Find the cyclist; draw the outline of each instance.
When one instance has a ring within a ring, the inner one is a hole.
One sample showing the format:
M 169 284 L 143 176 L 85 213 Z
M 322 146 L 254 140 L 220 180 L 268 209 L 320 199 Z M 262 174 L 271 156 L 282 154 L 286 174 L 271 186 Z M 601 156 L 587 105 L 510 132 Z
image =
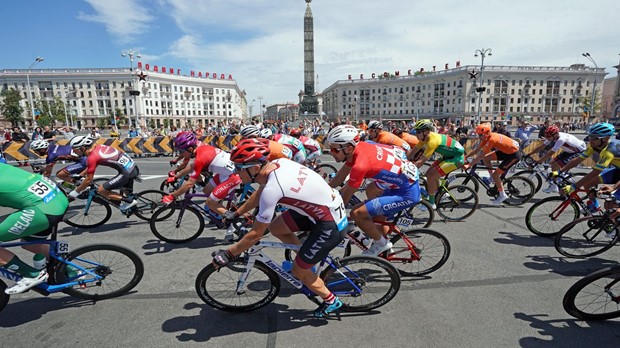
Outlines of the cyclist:
M 597 123 L 590 128 L 588 132 L 588 146 L 578 157 L 573 159 L 561 168 L 559 172 L 567 172 L 589 157 L 596 153 L 600 158 L 593 168 L 591 172 L 576 182 L 575 187 L 569 186 L 564 188 L 565 192 L 569 193 L 576 188 L 581 187 L 585 189 L 593 188 L 600 183 L 609 184 L 614 184 L 620 180 L 620 140 L 610 139 L 615 133 L 614 125 L 607 123 Z M 551 173 L 555 175 L 560 173 Z
M 273 140 L 268 140 L 270 151 L 270 161 L 279 158 L 284 158 L 293 159 L 293 151 L 288 147 Z M 257 126 L 253 125 L 248 125 L 241 128 L 240 134 L 243 139 L 250 139 L 261 138 L 261 131 Z
M 94 139 L 87 136 L 74 136 L 69 143 L 77 155 L 87 157 L 86 177 L 79 186 L 69 193 L 69 197 L 77 198 L 81 192 L 85 190 L 93 180 L 96 169 L 100 165 L 115 169 L 118 173 L 117 175 L 98 187 L 98 193 L 105 198 L 116 201 L 123 202 L 118 208 L 124 213 L 138 203 L 132 196 L 123 197 L 122 194 L 113 192 L 113 190 L 125 188 L 129 190 L 133 190 L 133 180 L 139 176 L 139 168 L 131 158 L 123 151 L 107 145 L 94 145 Z
M 376 120 L 373 120 L 368 123 L 368 128 L 367 132 L 368 136 L 368 140 L 376 143 L 388 145 L 397 146 L 401 148 L 406 151 L 412 150 L 408 143 L 404 140 L 387 131 L 383 131 L 383 126 L 381 122 Z
M 324 317 L 342 307 L 342 302 L 329 291 L 321 279 L 311 270 L 312 266 L 324 259 L 330 251 L 340 243 L 346 236 L 348 222 L 343 201 L 338 192 L 330 187 L 319 174 L 304 166 L 287 159 L 280 159 L 268 162 L 270 151 L 267 143 L 253 139 L 243 139 L 231 152 L 231 159 L 234 163 L 238 173 L 244 183 L 257 183 L 261 186 L 257 192 L 260 197 L 259 211 L 251 230 L 238 242 L 227 250 L 219 250 L 213 254 L 213 263 L 217 266 L 223 266 L 258 242 L 262 237 L 267 229 L 282 242 L 301 246 L 293 264 L 292 274 L 304 283 L 310 289 L 322 297 L 324 301 L 313 314 L 318 317 Z M 244 211 L 254 209 L 258 204 L 250 207 L 246 204 L 234 212 L 226 212 L 226 218 L 233 219 Z M 294 233 L 298 231 L 311 231 L 308 237 L 302 244 Z M 278 203 L 290 208 L 274 219 L 275 208 Z
M 581 152 L 586 151 L 586 145 L 584 141 L 579 139 L 573 135 L 567 133 L 561 132 L 557 126 L 552 125 L 545 128 L 543 135 L 544 139 L 543 143 L 532 151 L 527 155 L 538 153 L 545 150 L 545 154 L 536 161 L 536 165 L 543 163 L 558 151 L 562 151 L 556 156 L 554 156 L 551 162 L 551 170 L 556 171 L 573 159 L 579 156 Z M 558 188 L 554 181 L 551 180 L 548 187 L 542 190 L 546 193 L 558 193 Z
M 417 121 L 414 126 L 419 143 L 408 153 L 407 158 L 411 159 L 416 158 L 417 153 L 425 146 L 425 149 L 421 156 L 417 158 L 415 164 L 417 168 L 421 168 L 432 156 L 435 153 L 441 154 L 442 158 L 435 161 L 429 168 L 426 173 L 427 181 L 427 189 L 431 206 L 436 210 L 435 194 L 437 193 L 439 184 L 439 178 L 446 175 L 459 168 L 463 165 L 465 159 L 463 146 L 457 141 L 448 135 L 434 132 L 434 126 L 432 121 L 427 119 Z
M 73 184 L 76 182 L 70 175 L 82 173 L 86 168 L 86 158 L 82 156 L 77 156 L 70 145 L 63 145 L 55 144 L 50 146 L 49 142 L 45 140 L 36 140 L 31 142 L 29 148 L 39 156 L 46 156 L 46 166 L 42 175 L 46 177 L 50 177 L 53 168 L 56 162 L 60 160 L 66 160 L 76 162 L 62 169 L 56 173 L 56 176 L 62 180 L 69 183 Z
M 191 157 L 191 153 L 177 149 L 174 150 L 179 152 L 178 156 L 174 159 L 170 160 L 170 165 L 177 165 L 177 167 L 173 170 L 169 171 L 168 175 L 169 177 L 168 182 L 171 183 L 175 181 L 175 180 L 169 178 L 175 177 L 178 173 L 182 171 L 186 174 L 189 170 L 185 170 L 190 161 Z M 177 136 L 184 133 L 190 133 L 192 132 L 182 131 L 177 134 Z M 179 160 L 182 163 L 178 164 Z
M 402 128 L 395 127 L 392 129 L 392 133 L 406 142 L 410 147 L 412 150 L 419 142 L 419 140 L 416 136 L 406 132 L 403 132 Z
M 33 174 L 6 164 L 0 164 L 0 206 L 19 210 L 10 215 L 0 223 L 0 242 L 7 242 L 21 238 L 27 241 L 44 239 L 51 233 L 52 227 L 60 222 L 68 206 L 68 201 L 66 197 L 53 182 L 39 174 Z M 39 270 L 25 263 L 9 250 L 0 247 L 0 267 L 14 271 L 24 277 L 11 287 L 4 290 L 6 294 L 14 294 L 21 293 L 33 287 L 46 281 L 49 277 L 45 269 Z M 30 244 L 22 247 L 30 252 L 43 254 L 48 258 L 49 252 L 49 244 Z
M 364 142 L 360 142 L 357 129 L 349 125 L 341 125 L 332 129 L 327 136 L 331 154 L 337 162 L 345 162 L 329 183 L 331 187 L 339 187 L 349 175 L 348 183 L 340 190 L 344 201 L 348 202 L 357 189 L 361 186 L 366 178 L 373 182 L 369 187 L 369 200 L 359 204 L 351 209 L 351 216 L 363 232 L 374 241 L 371 247 L 362 254 L 377 255 L 392 248 L 391 244 L 373 222 L 373 217 L 382 220 L 414 205 L 420 201 L 420 193 L 418 181 L 418 171 L 414 164 L 405 159 L 404 151 L 400 147 Z
M 481 159 L 486 166 L 492 179 L 495 183 L 499 194 L 498 197 L 491 202 L 494 205 L 499 205 L 508 198 L 504 191 L 502 181 L 502 177 L 512 166 L 518 162 L 520 158 L 519 152 L 519 143 L 515 140 L 502 134 L 491 132 L 491 125 L 488 123 L 482 123 L 476 127 L 475 132 L 480 138 L 481 142 L 478 148 L 472 150 L 465 156 L 467 158 L 480 153 L 471 163 L 478 163 Z M 494 171 L 491 162 L 496 160 L 502 161 Z
M 294 128 L 290 130 L 289 135 L 301 141 L 306 151 L 306 162 L 314 163 L 322 153 L 321 147 L 320 143 L 313 139 L 309 137 L 302 135 L 302 131 L 298 128 Z
M 260 130 L 260 137 L 277 142 L 289 148 L 292 152 L 292 160 L 300 164 L 305 164 L 307 156 L 306 154 L 306 150 L 303 144 L 300 140 L 288 135 L 279 133 L 275 134 L 269 129 L 265 128 Z

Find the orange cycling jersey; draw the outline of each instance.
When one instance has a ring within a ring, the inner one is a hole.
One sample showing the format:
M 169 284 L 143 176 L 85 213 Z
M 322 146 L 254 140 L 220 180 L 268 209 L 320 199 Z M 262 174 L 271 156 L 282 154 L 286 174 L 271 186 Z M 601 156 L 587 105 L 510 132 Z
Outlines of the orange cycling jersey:
M 511 138 L 501 134 L 497 133 L 491 132 L 489 136 L 481 142 L 480 147 L 484 153 L 490 153 L 494 149 L 506 154 L 511 154 L 516 153 L 519 149 L 519 145 L 517 141 Z
M 269 141 L 269 146 L 270 154 L 268 157 L 268 161 L 271 161 L 276 159 L 283 158 L 292 159 L 292 154 L 293 156 L 292 150 L 284 145 L 276 141 L 270 140 Z
M 376 139 L 372 140 L 377 143 L 382 144 L 397 146 L 407 151 L 411 149 L 410 145 L 404 140 L 387 131 L 380 131 Z
M 419 141 L 417 137 L 414 135 L 404 132 L 402 132 L 400 136 L 401 139 L 408 143 L 411 148 L 413 148 L 417 145 Z

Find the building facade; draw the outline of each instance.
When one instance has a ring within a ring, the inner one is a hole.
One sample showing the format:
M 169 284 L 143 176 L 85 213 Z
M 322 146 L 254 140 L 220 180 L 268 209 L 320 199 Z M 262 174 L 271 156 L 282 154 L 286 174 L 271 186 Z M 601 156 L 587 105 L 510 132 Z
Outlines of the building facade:
M 449 118 L 455 121 L 470 123 L 476 119 L 479 112 L 481 121 L 511 120 L 524 119 L 534 123 L 541 123 L 547 118 L 566 122 L 579 123 L 584 121 L 584 104 L 592 96 L 595 80 L 598 99 L 601 95 L 602 82 L 606 74 L 605 69 L 588 67 L 580 63 L 567 67 L 505 66 L 484 66 L 482 80 L 477 73 L 479 66 L 465 66 L 433 72 L 420 72 L 399 76 L 398 71 L 394 74 L 384 74 L 379 78 L 338 80 L 322 92 L 323 110 L 330 118 L 347 118 L 351 120 L 374 119 L 409 120 L 413 117 L 418 118 Z M 477 87 L 484 87 L 478 110 L 478 96 Z
M 23 98 L 21 102 L 24 110 L 24 126 L 31 128 L 34 120 L 29 103 L 27 81 L 29 80 L 32 101 L 43 100 L 50 102 L 60 99 L 66 104 L 69 123 L 80 128 L 88 128 L 96 126 L 98 120 L 111 118 L 118 108 L 126 117 L 129 125 L 143 127 L 167 124 L 182 127 L 186 125 L 205 125 L 236 120 L 248 119 L 246 96 L 233 79 L 189 76 L 148 71 L 140 71 L 135 74 L 128 68 L 88 68 L 84 69 L 36 69 L 28 71 L 20 69 L 12 69 L 0 70 L 0 91 L 7 89 L 16 89 Z

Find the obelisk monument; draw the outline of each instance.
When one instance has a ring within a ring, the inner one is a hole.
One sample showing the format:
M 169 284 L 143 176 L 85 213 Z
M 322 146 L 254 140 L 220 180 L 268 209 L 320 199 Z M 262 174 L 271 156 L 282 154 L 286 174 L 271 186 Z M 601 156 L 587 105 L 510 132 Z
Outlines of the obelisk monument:
M 318 114 L 318 101 L 315 93 L 314 50 L 314 43 L 313 16 L 310 6 L 311 0 L 305 0 L 307 5 L 304 17 L 304 95 L 300 107 L 300 113 L 314 114 Z

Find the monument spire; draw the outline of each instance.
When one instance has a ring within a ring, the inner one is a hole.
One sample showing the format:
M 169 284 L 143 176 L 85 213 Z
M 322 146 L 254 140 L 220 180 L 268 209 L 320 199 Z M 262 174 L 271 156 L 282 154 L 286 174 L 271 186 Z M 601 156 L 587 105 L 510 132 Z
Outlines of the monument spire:
M 310 5 L 312 0 L 305 0 L 307 5 L 304 17 L 304 94 L 300 108 L 302 113 L 306 112 L 309 114 L 318 114 L 318 102 L 315 94 L 314 61 L 314 40 L 313 36 L 314 32 L 313 27 L 313 17 Z

